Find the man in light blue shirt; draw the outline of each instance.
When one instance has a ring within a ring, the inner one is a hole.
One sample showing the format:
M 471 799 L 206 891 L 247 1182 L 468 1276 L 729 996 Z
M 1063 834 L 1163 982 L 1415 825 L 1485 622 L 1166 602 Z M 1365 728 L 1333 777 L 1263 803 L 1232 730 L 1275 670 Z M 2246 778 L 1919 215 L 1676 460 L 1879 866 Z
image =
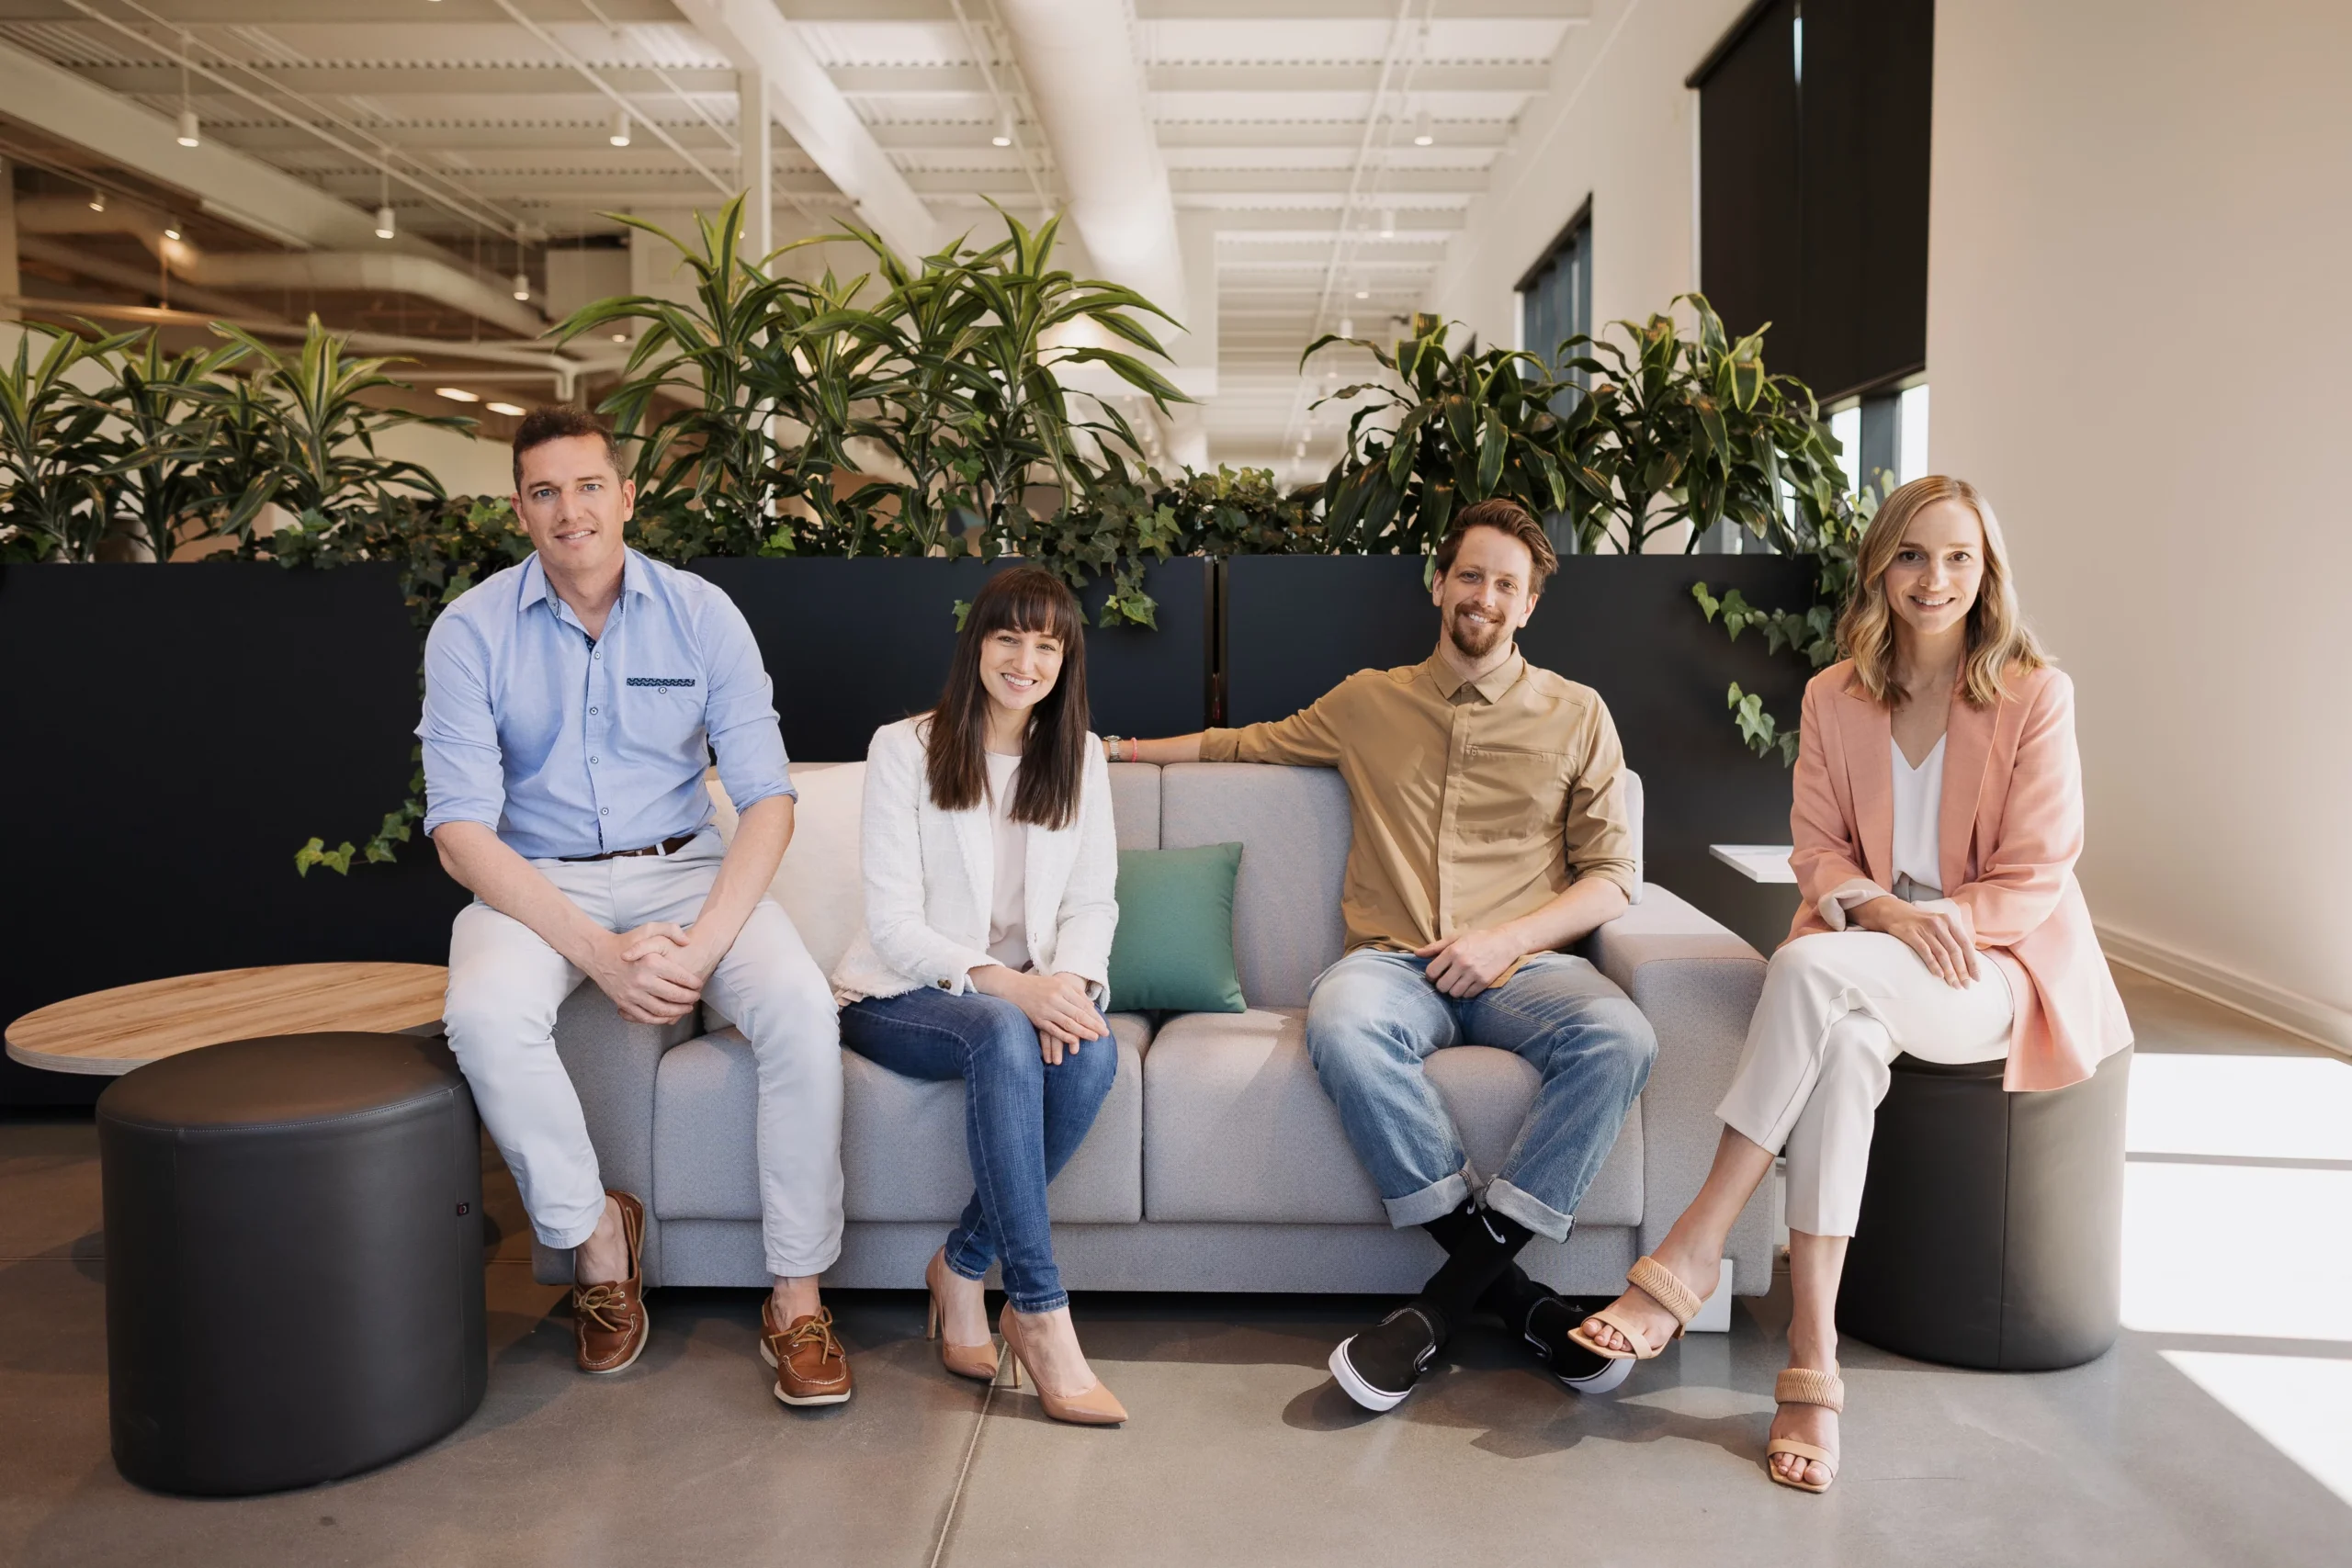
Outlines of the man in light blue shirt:
M 792 834 L 795 799 L 767 676 L 742 614 L 717 587 L 627 548 L 622 534 L 635 500 L 605 426 L 576 411 L 541 410 L 525 419 L 514 439 L 515 510 L 537 553 L 464 592 L 435 622 L 427 641 L 423 722 L 428 832 L 447 872 L 477 896 L 454 927 L 445 1026 L 485 1123 L 514 1173 L 540 1241 L 575 1253 L 574 1321 L 581 1367 L 616 1372 L 637 1359 L 648 1333 L 639 1263 L 644 1216 L 639 1197 L 604 1187 L 579 1100 L 552 1040 L 558 1008 L 583 978 L 594 982 L 630 1021 L 672 1024 L 707 999 L 750 1040 L 757 1065 L 757 1145 L 766 1260 L 775 1286 L 763 1311 L 763 1343 L 786 1404 L 837 1404 L 850 1397 L 850 1372 L 816 1285 L 842 1245 L 841 1075 L 837 1018 L 827 984 L 784 910 L 764 896 Z M 711 752 L 741 820 L 731 848 L 720 844 L 704 777 Z

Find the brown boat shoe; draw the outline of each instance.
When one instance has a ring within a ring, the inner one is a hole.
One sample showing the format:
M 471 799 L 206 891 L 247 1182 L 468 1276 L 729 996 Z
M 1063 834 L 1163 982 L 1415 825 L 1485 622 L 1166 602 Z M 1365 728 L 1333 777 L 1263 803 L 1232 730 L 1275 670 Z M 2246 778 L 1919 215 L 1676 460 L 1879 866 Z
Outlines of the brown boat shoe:
M 609 1189 L 607 1194 L 618 1207 L 628 1260 L 625 1280 L 574 1285 L 572 1303 L 578 1364 L 582 1371 L 592 1374 L 614 1374 L 630 1366 L 643 1350 L 650 1334 L 650 1319 L 643 1303 L 640 1258 L 645 1216 L 641 1201 L 631 1194 Z
M 762 1303 L 762 1359 L 777 1371 L 773 1392 L 778 1400 L 795 1407 L 842 1404 L 852 1396 L 853 1382 L 844 1350 L 835 1334 L 830 1308 L 798 1317 L 779 1328 L 772 1295 Z

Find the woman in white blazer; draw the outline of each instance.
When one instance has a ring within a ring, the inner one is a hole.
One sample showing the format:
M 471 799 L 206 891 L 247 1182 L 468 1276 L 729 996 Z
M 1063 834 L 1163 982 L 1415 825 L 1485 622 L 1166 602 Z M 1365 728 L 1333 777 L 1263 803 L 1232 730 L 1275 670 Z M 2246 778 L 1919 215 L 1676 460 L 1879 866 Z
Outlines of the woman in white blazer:
M 1052 1251 L 1046 1189 L 1083 1139 L 1115 1077 L 1118 1054 L 1102 1013 L 1116 913 L 1116 854 L 1107 764 L 1089 725 L 1081 611 L 1070 591 L 1049 571 L 1023 566 L 992 576 L 971 604 L 940 704 L 929 713 L 881 728 L 869 746 L 861 846 L 866 922 L 833 974 L 844 1044 L 888 1068 L 913 1077 L 966 1081 L 967 1148 L 978 1190 L 926 1271 L 934 1331 L 949 1371 L 986 1380 L 997 1373 L 981 1280 L 991 1262 L 1000 1264 L 1008 1300 L 1000 1326 L 1019 1367 L 1027 1366 L 1048 1416 L 1084 1424 L 1118 1424 L 1126 1413 L 1091 1373 L 1077 1340 Z

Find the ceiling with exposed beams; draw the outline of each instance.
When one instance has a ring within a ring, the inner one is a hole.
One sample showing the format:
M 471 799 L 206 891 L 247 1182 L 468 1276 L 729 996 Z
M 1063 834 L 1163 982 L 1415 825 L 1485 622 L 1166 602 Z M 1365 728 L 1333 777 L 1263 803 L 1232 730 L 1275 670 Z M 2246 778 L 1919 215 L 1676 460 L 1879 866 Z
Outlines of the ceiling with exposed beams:
M 727 51 L 664 0 L 0 0 L 0 45 L 45 60 L 168 118 L 192 108 L 204 133 L 368 211 L 389 200 L 404 246 L 425 243 L 503 282 L 520 255 L 544 294 L 546 252 L 618 232 L 605 212 L 714 205 L 738 186 L 738 81 Z M 1369 335 L 1416 307 L 1528 104 L 1548 87 L 1554 59 L 1584 21 L 1591 0 L 1131 0 L 1150 120 L 1185 233 L 1213 236 L 1217 288 L 1216 392 L 1205 413 L 1211 457 L 1306 472 L 1329 460 L 1337 422 L 1306 412 L 1328 378 L 1296 370 L 1306 343 L 1347 322 Z M 994 0 L 781 0 L 778 8 L 899 175 L 947 233 L 984 215 L 987 197 L 1027 218 L 1067 197 Z M 810 232 L 850 210 L 850 200 L 779 126 L 773 136 L 778 221 Z M 11 120 L 7 94 L 0 91 L 0 147 L 55 187 L 109 175 L 105 162 Z M 404 303 L 401 321 L 427 333 L 483 330 Z M 122 289 L 141 259 L 135 250 L 87 290 Z M 152 170 L 128 194 L 168 200 Z M 269 245 L 210 224 L 214 243 Z M 626 107 L 630 145 L 611 145 L 616 115 Z

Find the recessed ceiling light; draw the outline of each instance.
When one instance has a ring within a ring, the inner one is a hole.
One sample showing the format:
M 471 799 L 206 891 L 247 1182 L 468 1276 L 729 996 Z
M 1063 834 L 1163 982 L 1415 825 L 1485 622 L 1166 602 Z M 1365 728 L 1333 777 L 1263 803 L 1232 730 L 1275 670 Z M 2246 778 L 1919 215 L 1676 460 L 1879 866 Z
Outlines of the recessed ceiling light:
M 1369 299 L 1370 293 L 1369 288 L 1360 288 L 1354 291 L 1354 298 L 1359 300 L 1365 300 Z
M 625 330 L 611 333 L 611 341 L 616 344 L 626 344 L 628 340 L 628 334 Z
M 436 395 L 448 400 L 463 403 L 476 403 L 481 400 L 478 394 L 463 389 L 445 386 L 434 389 Z
M 612 146 L 624 148 L 631 145 L 631 129 L 628 112 L 625 107 L 616 111 L 608 139 Z
M 492 401 L 485 405 L 488 412 L 510 417 L 522 417 L 526 412 L 523 407 L 506 401 Z

